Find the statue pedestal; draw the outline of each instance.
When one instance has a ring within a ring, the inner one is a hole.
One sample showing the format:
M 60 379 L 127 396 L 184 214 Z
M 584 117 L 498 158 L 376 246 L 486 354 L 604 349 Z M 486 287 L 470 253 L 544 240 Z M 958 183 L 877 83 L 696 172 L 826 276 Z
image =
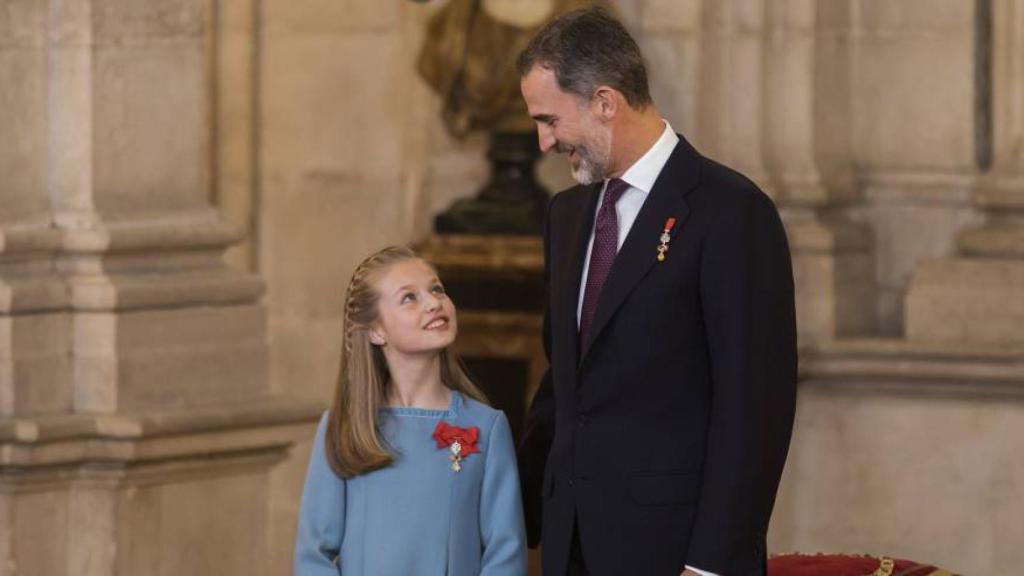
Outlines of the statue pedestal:
M 491 178 L 475 198 L 459 200 L 449 209 L 435 218 L 435 228 L 438 233 L 449 234 L 491 235 L 496 234 L 519 235 L 541 235 L 543 226 L 543 221 L 549 194 L 537 181 L 534 173 L 535 165 L 540 156 L 536 133 L 510 133 L 496 132 L 491 134 L 488 155 L 491 166 Z

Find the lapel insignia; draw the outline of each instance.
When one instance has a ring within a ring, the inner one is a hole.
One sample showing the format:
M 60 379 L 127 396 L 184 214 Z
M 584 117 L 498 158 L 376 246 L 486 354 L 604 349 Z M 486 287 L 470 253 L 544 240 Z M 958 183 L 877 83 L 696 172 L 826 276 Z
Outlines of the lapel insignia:
M 676 218 L 670 216 L 665 222 L 663 231 L 660 237 L 660 243 L 657 249 L 657 260 L 662 263 L 666 258 L 666 254 L 669 248 L 669 244 L 671 239 L 670 233 L 676 222 Z

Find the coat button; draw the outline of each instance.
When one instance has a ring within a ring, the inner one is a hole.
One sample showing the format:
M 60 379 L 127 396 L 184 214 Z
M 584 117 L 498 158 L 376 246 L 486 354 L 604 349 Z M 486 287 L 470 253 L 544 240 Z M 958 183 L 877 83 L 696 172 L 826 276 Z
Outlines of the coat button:
M 574 487 L 575 486 L 575 482 L 573 479 L 569 479 L 571 480 L 568 480 L 568 484 L 570 487 Z
M 588 424 L 588 420 L 587 416 L 583 415 L 579 415 L 577 419 L 579 428 L 585 428 Z

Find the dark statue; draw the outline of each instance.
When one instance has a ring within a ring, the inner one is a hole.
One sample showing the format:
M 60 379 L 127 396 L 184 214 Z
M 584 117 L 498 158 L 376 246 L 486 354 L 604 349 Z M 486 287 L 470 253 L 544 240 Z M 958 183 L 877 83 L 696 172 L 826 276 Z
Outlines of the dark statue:
M 419 73 L 441 97 L 443 102 L 442 117 L 446 127 L 453 136 L 460 138 L 480 129 L 490 133 L 488 156 L 491 164 L 491 178 L 474 198 L 461 200 L 434 220 L 437 233 L 540 235 L 548 193 L 535 179 L 535 165 L 540 156 L 535 129 L 521 97 L 515 59 L 536 30 L 552 16 L 592 3 L 585 0 L 450 0 L 430 21 L 419 61 Z

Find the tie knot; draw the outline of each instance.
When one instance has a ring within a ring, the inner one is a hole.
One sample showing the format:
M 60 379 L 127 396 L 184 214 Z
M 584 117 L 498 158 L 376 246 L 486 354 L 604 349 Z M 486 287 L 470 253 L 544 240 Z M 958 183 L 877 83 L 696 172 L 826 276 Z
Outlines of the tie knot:
M 622 194 L 631 186 L 623 180 L 618 178 L 613 178 L 609 180 L 605 190 L 605 195 L 602 203 L 604 207 L 614 206 L 622 196 Z

